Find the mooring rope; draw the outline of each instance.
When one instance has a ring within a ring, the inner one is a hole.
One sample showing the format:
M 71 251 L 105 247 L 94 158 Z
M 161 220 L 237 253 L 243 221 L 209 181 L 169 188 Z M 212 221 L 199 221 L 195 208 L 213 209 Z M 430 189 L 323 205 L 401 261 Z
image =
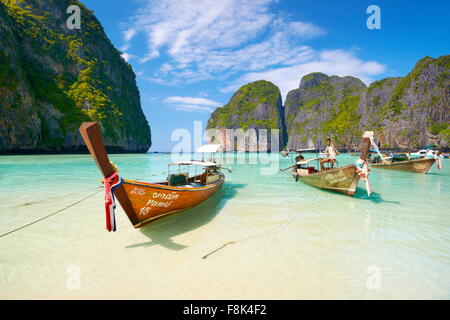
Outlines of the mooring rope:
M 96 194 L 104 190 L 102 189 L 101 189 L 69 205 L 46 216 L 38 219 L 27 224 L 10 231 L 0 235 L 0 238 L 20 230 L 36 223 L 46 219 L 63 211 L 80 203 L 90 198 Z M 102 187 L 101 187 L 99 188 L 104 188 Z
M 283 230 L 293 219 L 293 217 L 298 213 L 294 212 L 286 218 L 286 220 L 279 226 L 268 231 L 258 234 L 253 235 L 243 239 L 235 241 L 229 241 L 224 243 L 224 244 L 203 256 L 202 259 L 205 259 L 216 252 L 224 248 L 228 245 L 231 244 L 235 244 L 243 242 L 254 239 L 260 238 L 264 236 L 269 236 L 277 233 Z

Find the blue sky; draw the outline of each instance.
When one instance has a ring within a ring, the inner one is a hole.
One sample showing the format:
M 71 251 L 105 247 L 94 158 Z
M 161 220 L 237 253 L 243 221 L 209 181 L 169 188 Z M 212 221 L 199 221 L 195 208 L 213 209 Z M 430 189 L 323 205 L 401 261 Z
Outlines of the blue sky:
M 279 86 L 284 100 L 286 93 L 297 87 L 302 76 L 317 71 L 341 76 L 350 75 L 358 77 L 367 84 L 381 78 L 406 75 L 418 60 L 427 55 L 434 57 L 450 54 L 450 25 L 448 21 L 450 1 L 373 1 L 355 0 L 351 1 L 261 0 L 244 1 L 240 0 L 131 0 L 81 0 L 85 5 L 94 12 L 114 45 L 124 53 L 124 57 L 132 66 L 137 76 L 137 82 L 141 95 L 142 107 L 151 127 L 153 144 L 150 151 L 169 151 L 176 142 L 171 140 L 171 133 L 179 127 L 193 131 L 195 120 L 202 121 L 205 126 L 212 110 L 227 103 L 234 91 L 244 84 L 259 79 L 269 80 Z M 377 4 L 381 10 L 381 30 L 369 30 L 366 25 L 368 5 Z

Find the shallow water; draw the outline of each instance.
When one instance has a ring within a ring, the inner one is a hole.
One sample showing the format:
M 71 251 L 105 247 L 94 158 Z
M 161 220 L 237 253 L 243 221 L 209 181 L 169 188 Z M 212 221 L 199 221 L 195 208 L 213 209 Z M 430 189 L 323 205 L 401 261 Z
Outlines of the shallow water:
M 225 158 L 234 171 L 227 175 L 225 186 L 214 196 L 195 208 L 163 219 L 139 230 L 134 230 L 120 207 L 116 212 L 118 231 L 111 234 L 105 231 L 102 192 L 45 220 L 0 238 L 0 298 L 48 298 L 197 299 L 299 299 L 303 298 L 340 299 L 450 299 L 450 227 L 448 206 L 450 198 L 450 161 L 443 160 L 443 170 L 432 169 L 427 175 L 373 169 L 370 178 L 374 193 L 368 198 L 362 181 L 354 197 L 323 191 L 293 180 L 288 171 L 268 174 L 291 165 L 291 159 L 274 156 L 270 173 L 269 164 L 258 162 L 258 154 L 225 154 Z M 98 191 L 100 175 L 91 158 L 86 155 L 59 155 L 55 156 L 0 156 L 0 234 L 52 213 Z M 172 160 L 169 154 L 111 155 L 124 178 L 148 181 L 163 179 L 167 173 L 167 166 Z M 339 159 L 341 165 L 353 162 L 357 158 L 342 154 Z M 228 242 L 233 242 L 205 258 L 201 258 Z

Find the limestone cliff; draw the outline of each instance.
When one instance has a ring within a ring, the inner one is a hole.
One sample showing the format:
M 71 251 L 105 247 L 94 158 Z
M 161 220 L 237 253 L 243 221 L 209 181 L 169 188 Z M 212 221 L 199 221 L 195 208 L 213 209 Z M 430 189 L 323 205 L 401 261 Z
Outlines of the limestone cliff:
M 358 127 L 360 116 L 358 113 L 358 107 L 360 100 L 360 95 L 366 88 L 365 84 L 360 80 L 356 78 L 348 76 L 347 77 L 329 76 L 322 73 L 312 73 L 302 78 L 298 89 L 293 90 L 288 93 L 285 104 L 285 112 L 286 126 L 289 139 L 288 144 L 288 148 L 292 150 L 315 147 L 320 147 L 324 145 L 323 141 L 329 136 L 333 136 L 335 144 L 350 147 L 354 141 L 354 136 L 358 135 Z
M 91 11 L 78 1 L 60 0 L 0 0 L 0 153 L 67 152 L 80 152 L 84 150 L 84 145 L 78 132 L 78 127 L 82 121 L 99 121 L 104 134 L 106 147 L 111 151 L 124 152 L 146 152 L 151 145 L 151 137 L 150 128 L 141 108 L 139 93 L 132 68 L 120 55 L 106 36 L 102 27 Z M 65 22 L 70 15 L 65 12 L 71 3 L 81 8 L 81 29 L 69 30 Z
M 404 149 L 432 144 L 447 146 L 450 140 L 450 117 L 449 113 L 450 101 L 450 56 L 443 56 L 439 58 L 426 57 L 420 60 L 407 76 L 400 78 L 389 78 L 374 82 L 362 96 L 359 111 L 362 117 L 360 125 L 361 129 L 374 129 L 378 139 L 384 147 Z
M 418 148 L 424 145 L 435 144 L 448 147 L 450 140 L 450 55 L 437 58 L 425 57 L 418 62 L 410 73 L 403 77 L 382 79 L 374 82 L 368 87 L 359 79 L 348 76 L 344 77 L 332 76 L 321 73 L 311 73 L 302 78 L 299 87 L 288 93 L 283 110 L 277 86 L 262 80 L 244 86 L 235 93 L 227 105 L 214 111 L 208 123 L 208 127 L 239 128 L 255 127 L 262 128 L 282 128 L 281 146 L 287 142 L 287 149 L 294 150 L 308 148 L 323 148 L 325 139 L 330 137 L 339 148 L 349 150 L 358 149 L 362 131 L 373 130 L 382 147 L 396 149 L 404 149 Z
M 286 132 L 284 127 L 283 110 L 281 96 L 279 88 L 272 83 L 264 80 L 260 80 L 245 85 L 235 92 L 226 106 L 217 108 L 212 114 L 207 124 L 207 129 L 215 128 L 220 129 L 242 129 L 247 133 L 254 131 L 255 136 L 247 136 L 247 141 L 245 151 L 264 151 L 270 149 L 271 137 L 270 129 L 279 129 L 279 150 L 283 147 L 286 141 Z M 258 147 L 255 143 L 257 135 L 259 138 L 260 129 L 267 129 L 267 145 Z M 230 149 L 235 150 L 240 148 L 233 145 Z M 234 144 L 238 142 L 234 141 L 229 143 Z

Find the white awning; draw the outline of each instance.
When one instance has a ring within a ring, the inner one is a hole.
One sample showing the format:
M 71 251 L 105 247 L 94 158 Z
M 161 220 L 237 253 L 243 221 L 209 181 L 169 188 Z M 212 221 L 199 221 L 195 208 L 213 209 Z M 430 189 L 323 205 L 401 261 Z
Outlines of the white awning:
M 311 151 L 317 151 L 317 148 L 305 148 L 303 149 L 297 149 L 296 152 L 300 152 Z
M 195 165 L 207 167 L 214 166 L 219 166 L 217 163 L 209 161 L 202 161 L 188 160 L 186 161 L 182 161 L 169 164 L 172 165 Z
M 208 145 L 204 145 L 198 148 L 197 148 L 196 152 L 201 153 L 213 153 L 218 152 L 218 151 L 221 147 L 221 145 L 219 144 L 206 144 Z
M 307 160 L 302 160 L 297 162 L 298 165 L 305 165 L 312 161 L 319 160 L 321 159 L 305 159 Z

